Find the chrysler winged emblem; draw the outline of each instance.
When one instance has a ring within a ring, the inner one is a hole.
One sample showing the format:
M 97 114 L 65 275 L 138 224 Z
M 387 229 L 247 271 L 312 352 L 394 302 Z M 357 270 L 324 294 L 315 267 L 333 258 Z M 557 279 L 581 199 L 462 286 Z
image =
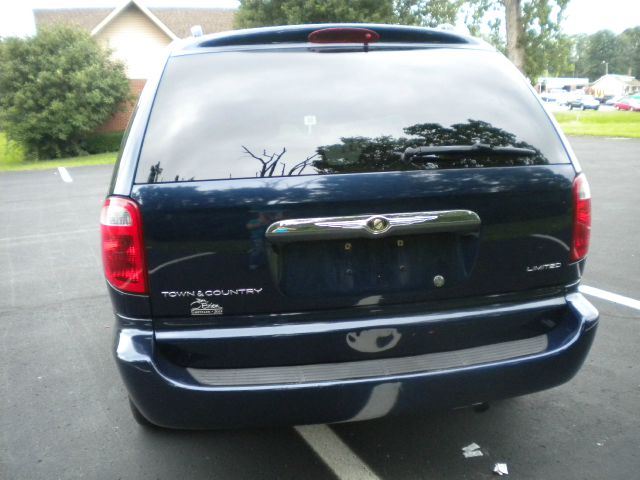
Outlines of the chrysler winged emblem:
M 390 224 L 386 218 L 382 217 L 373 217 L 367 221 L 366 227 L 373 233 L 380 233 L 384 232 L 389 228 Z

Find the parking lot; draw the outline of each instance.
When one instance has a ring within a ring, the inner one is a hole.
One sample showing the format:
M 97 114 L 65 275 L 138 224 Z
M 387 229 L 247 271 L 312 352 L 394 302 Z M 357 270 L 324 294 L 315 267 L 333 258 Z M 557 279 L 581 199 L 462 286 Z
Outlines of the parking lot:
M 482 413 L 466 409 L 340 425 L 215 432 L 148 431 L 140 428 L 131 418 L 124 390 L 111 355 L 113 318 L 100 267 L 98 215 L 108 184 L 112 167 L 80 167 L 67 171 L 49 170 L 0 174 L 0 388 L 0 479 L 55 479 L 59 478 L 152 479 L 246 478 L 478 479 L 495 477 L 492 471 L 495 462 L 506 462 L 512 479 L 569 479 L 638 478 L 640 435 L 640 309 L 589 295 L 601 314 L 601 324 L 592 352 L 577 377 L 566 385 L 530 396 L 498 402 Z M 583 284 L 640 301 L 640 268 L 638 206 L 640 202 L 640 140 L 584 138 L 570 139 L 590 181 L 594 198 L 592 247 Z M 466 459 L 460 449 L 475 441 L 484 455 Z
M 546 109 L 552 112 L 561 112 L 574 111 L 578 112 L 580 109 L 578 108 L 574 110 L 569 107 L 568 105 L 564 104 L 560 104 L 553 102 L 548 102 L 544 104 Z M 617 110 L 611 105 L 606 105 L 602 104 L 598 109 L 598 111 L 603 112 L 613 112 Z

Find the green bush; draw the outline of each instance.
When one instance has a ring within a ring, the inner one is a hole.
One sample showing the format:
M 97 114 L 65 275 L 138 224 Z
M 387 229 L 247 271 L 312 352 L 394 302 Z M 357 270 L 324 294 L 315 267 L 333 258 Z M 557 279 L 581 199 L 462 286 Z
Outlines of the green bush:
M 0 132 L 0 165 L 11 165 L 18 164 L 24 161 L 25 157 L 24 150 L 22 146 L 15 142 L 7 139 L 5 132 Z
M 101 48 L 87 32 L 66 27 L 42 29 L 37 36 L 29 38 L 7 38 L 0 41 L 0 126 L 9 138 L 24 145 L 30 158 L 36 159 L 68 157 L 84 153 L 82 146 L 91 133 L 115 113 L 122 102 L 130 98 L 130 88 L 121 63 L 112 61 L 108 52 Z
M 112 152 L 118 151 L 124 134 L 124 132 L 113 132 L 111 133 L 105 133 L 92 135 L 91 137 L 87 138 L 83 145 L 85 151 L 90 154 L 94 154 Z

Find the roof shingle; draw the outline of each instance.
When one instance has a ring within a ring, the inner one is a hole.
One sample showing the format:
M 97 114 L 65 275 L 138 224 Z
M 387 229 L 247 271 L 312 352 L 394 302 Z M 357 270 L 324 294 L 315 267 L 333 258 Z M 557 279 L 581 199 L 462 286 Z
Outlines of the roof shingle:
M 72 26 L 79 27 L 89 32 L 103 20 L 114 8 L 66 8 L 64 9 L 33 9 L 36 27 L 38 30 L 43 27 L 58 25 Z
M 184 38 L 190 36 L 190 28 L 195 25 L 201 25 L 205 34 L 231 30 L 233 26 L 235 11 L 226 9 L 192 8 L 148 8 L 151 12 L 179 38 Z M 60 25 L 75 26 L 90 32 L 108 15 L 112 12 L 114 8 L 68 8 L 66 9 L 33 9 L 34 16 L 37 29 L 47 26 Z
M 232 30 L 235 14 L 235 10 L 197 8 L 150 8 L 148 9 L 177 36 L 180 38 L 185 38 L 191 35 L 190 30 L 193 25 L 201 25 L 205 34 L 214 33 L 225 31 Z

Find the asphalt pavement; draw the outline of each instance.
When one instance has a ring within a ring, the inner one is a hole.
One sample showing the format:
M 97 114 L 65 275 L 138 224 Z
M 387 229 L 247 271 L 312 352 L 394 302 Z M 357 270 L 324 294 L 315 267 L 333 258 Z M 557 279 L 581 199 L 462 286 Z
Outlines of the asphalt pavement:
M 570 383 L 548 391 L 495 403 L 483 414 L 466 409 L 340 425 L 210 432 L 148 431 L 133 422 L 111 352 L 113 318 L 101 271 L 97 218 L 109 181 L 111 167 L 81 167 L 68 170 L 72 182 L 57 170 L 0 173 L 0 472 L 0 479 L 201 479 L 295 478 L 470 479 L 492 478 L 495 462 L 506 462 L 511 479 L 638 479 L 640 435 L 640 310 L 590 296 L 602 314 L 596 342 L 582 370 Z M 640 140 L 574 138 L 570 140 L 590 180 L 594 199 L 592 247 L 583 284 L 640 300 L 638 240 L 640 236 L 637 208 L 640 203 Z M 475 441 L 484 455 L 464 459 L 461 448 Z

